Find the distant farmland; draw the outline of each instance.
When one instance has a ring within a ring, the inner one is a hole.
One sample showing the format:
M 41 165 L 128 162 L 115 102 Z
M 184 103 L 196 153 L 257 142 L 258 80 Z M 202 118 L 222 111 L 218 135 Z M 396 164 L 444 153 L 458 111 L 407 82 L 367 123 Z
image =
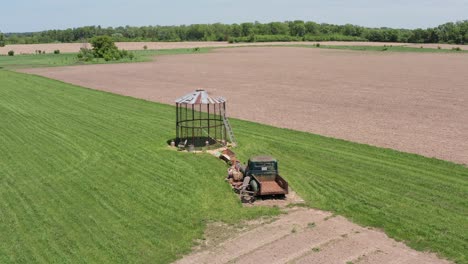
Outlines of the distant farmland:
M 221 47 L 244 46 L 285 45 L 310 45 L 320 43 L 323 45 L 340 46 L 391 46 L 400 46 L 420 48 L 420 47 L 436 49 L 440 47 L 443 49 L 449 50 L 455 47 L 459 47 L 463 50 L 468 50 L 468 45 L 444 44 L 418 44 L 402 43 L 380 42 L 339 42 L 335 41 L 315 42 L 277 42 L 255 43 L 240 43 L 230 44 L 227 42 L 208 41 L 206 42 L 116 42 L 117 46 L 121 49 L 132 50 L 143 50 L 145 45 L 149 49 L 177 49 L 184 48 L 207 47 Z M 46 53 L 53 53 L 53 51 L 58 49 L 63 53 L 75 53 L 79 51 L 81 47 L 85 46 L 90 47 L 87 43 L 52 43 L 48 44 L 27 44 L 7 45 L 4 47 L 0 47 L 0 55 L 6 55 L 11 50 L 15 51 L 16 54 L 34 54 L 37 50 L 46 51 Z

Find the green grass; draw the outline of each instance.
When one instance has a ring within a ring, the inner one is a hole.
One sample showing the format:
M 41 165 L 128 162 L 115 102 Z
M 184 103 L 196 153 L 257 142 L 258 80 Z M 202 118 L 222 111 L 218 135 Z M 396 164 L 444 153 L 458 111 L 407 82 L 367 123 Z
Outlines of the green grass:
M 240 146 L 235 152 L 245 161 L 249 156 L 265 153 L 273 155 L 279 159 L 281 173 L 300 196 L 312 207 L 334 212 L 362 225 L 380 228 L 393 238 L 404 241 L 411 247 L 422 251 L 431 250 L 460 263 L 468 263 L 467 253 L 468 241 L 468 168 L 461 165 L 411 154 L 300 132 L 266 126 L 244 121 L 232 120 L 232 124 Z
M 0 56 L 0 68 L 9 69 L 31 68 L 40 67 L 46 67 L 67 66 L 87 64 L 100 64 L 119 63 L 140 62 L 151 61 L 155 56 L 164 55 L 186 54 L 197 53 L 205 53 L 210 51 L 210 48 L 200 48 L 199 50 L 189 49 L 173 49 L 151 50 L 143 50 L 131 51 L 136 57 L 132 60 L 127 58 L 117 61 L 109 61 L 107 62 L 103 59 L 98 59 L 88 62 L 82 62 L 77 59 L 77 53 L 47 54 L 30 54 L 10 56 Z
M 232 223 L 262 215 L 278 214 L 278 209 L 262 208 L 243 208 L 239 200 L 224 180 L 226 172 L 223 162 L 207 154 L 196 155 L 181 153 L 168 149 L 166 141 L 173 136 L 173 108 L 144 101 L 76 87 L 44 78 L 4 71 L 0 71 L 0 217 L 0 263 L 65 263 L 69 262 L 98 263 L 168 263 L 190 250 L 194 238 L 201 238 L 206 221 L 224 221 Z
M 402 46 L 383 46 L 385 45 L 379 46 L 346 46 L 324 45 L 320 45 L 320 47 L 316 47 L 315 45 L 308 45 L 296 44 L 294 45 L 289 45 L 287 46 L 306 47 L 312 48 L 335 49 L 346 50 L 363 51 L 386 52 L 401 52 L 424 53 L 468 53 L 468 50 L 460 50 L 460 51 L 449 49 L 425 48 L 408 47 Z
M 225 165 L 211 156 L 180 153 L 168 149 L 165 142 L 174 136 L 174 107 L 77 87 L 40 77 L 4 71 L 0 71 L 0 114 L 2 121 L 0 134 L 0 263 L 15 262 L 152 262 L 167 263 L 189 250 L 192 239 L 201 237 L 205 221 L 218 220 L 234 223 L 243 219 L 275 214 L 277 210 L 261 208 L 242 208 L 235 196 L 224 181 Z M 389 235 L 419 250 L 430 250 L 460 263 L 468 263 L 466 252 L 468 244 L 468 168 L 448 162 L 330 138 L 238 120 L 231 120 L 239 145 L 235 150 L 244 162 L 250 155 L 269 154 L 278 157 L 281 173 L 306 201 L 308 206 L 332 211 L 361 224 L 381 228 Z

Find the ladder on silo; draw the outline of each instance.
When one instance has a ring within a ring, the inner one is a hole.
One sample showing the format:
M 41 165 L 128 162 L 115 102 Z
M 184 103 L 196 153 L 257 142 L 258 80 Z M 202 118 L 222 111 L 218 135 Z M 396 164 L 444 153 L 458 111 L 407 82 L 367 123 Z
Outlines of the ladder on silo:
M 235 146 L 237 145 L 237 141 L 236 140 L 229 121 L 225 114 L 223 109 L 221 107 L 221 113 L 224 125 L 224 127 L 226 130 L 227 136 L 228 134 L 229 139 L 233 146 Z

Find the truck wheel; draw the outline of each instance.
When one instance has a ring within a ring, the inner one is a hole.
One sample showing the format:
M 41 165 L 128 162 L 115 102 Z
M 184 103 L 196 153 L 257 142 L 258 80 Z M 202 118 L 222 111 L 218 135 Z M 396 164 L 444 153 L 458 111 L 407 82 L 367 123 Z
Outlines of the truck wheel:
M 250 183 L 250 187 L 251 191 L 254 191 L 252 192 L 257 193 L 259 189 L 259 187 L 256 181 L 255 180 L 251 180 Z

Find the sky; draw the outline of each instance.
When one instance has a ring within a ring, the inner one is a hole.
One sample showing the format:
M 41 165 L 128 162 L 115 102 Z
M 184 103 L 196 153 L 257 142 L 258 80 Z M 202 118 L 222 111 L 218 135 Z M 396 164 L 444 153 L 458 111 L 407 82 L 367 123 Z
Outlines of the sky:
M 112 0 L 9 0 L 0 2 L 0 32 L 31 32 L 52 29 L 63 29 L 89 25 L 114 26 L 174 25 L 204 23 L 237 23 L 258 21 L 263 22 L 295 20 L 313 21 L 321 23 L 344 24 L 352 24 L 371 27 L 415 28 L 424 28 L 437 26 L 444 23 L 468 19 L 468 0 L 413 0 L 409 1 L 397 0 L 323 0 L 319 1 L 311 0 L 205 0 L 188 1 L 135 0 L 130 1 Z

